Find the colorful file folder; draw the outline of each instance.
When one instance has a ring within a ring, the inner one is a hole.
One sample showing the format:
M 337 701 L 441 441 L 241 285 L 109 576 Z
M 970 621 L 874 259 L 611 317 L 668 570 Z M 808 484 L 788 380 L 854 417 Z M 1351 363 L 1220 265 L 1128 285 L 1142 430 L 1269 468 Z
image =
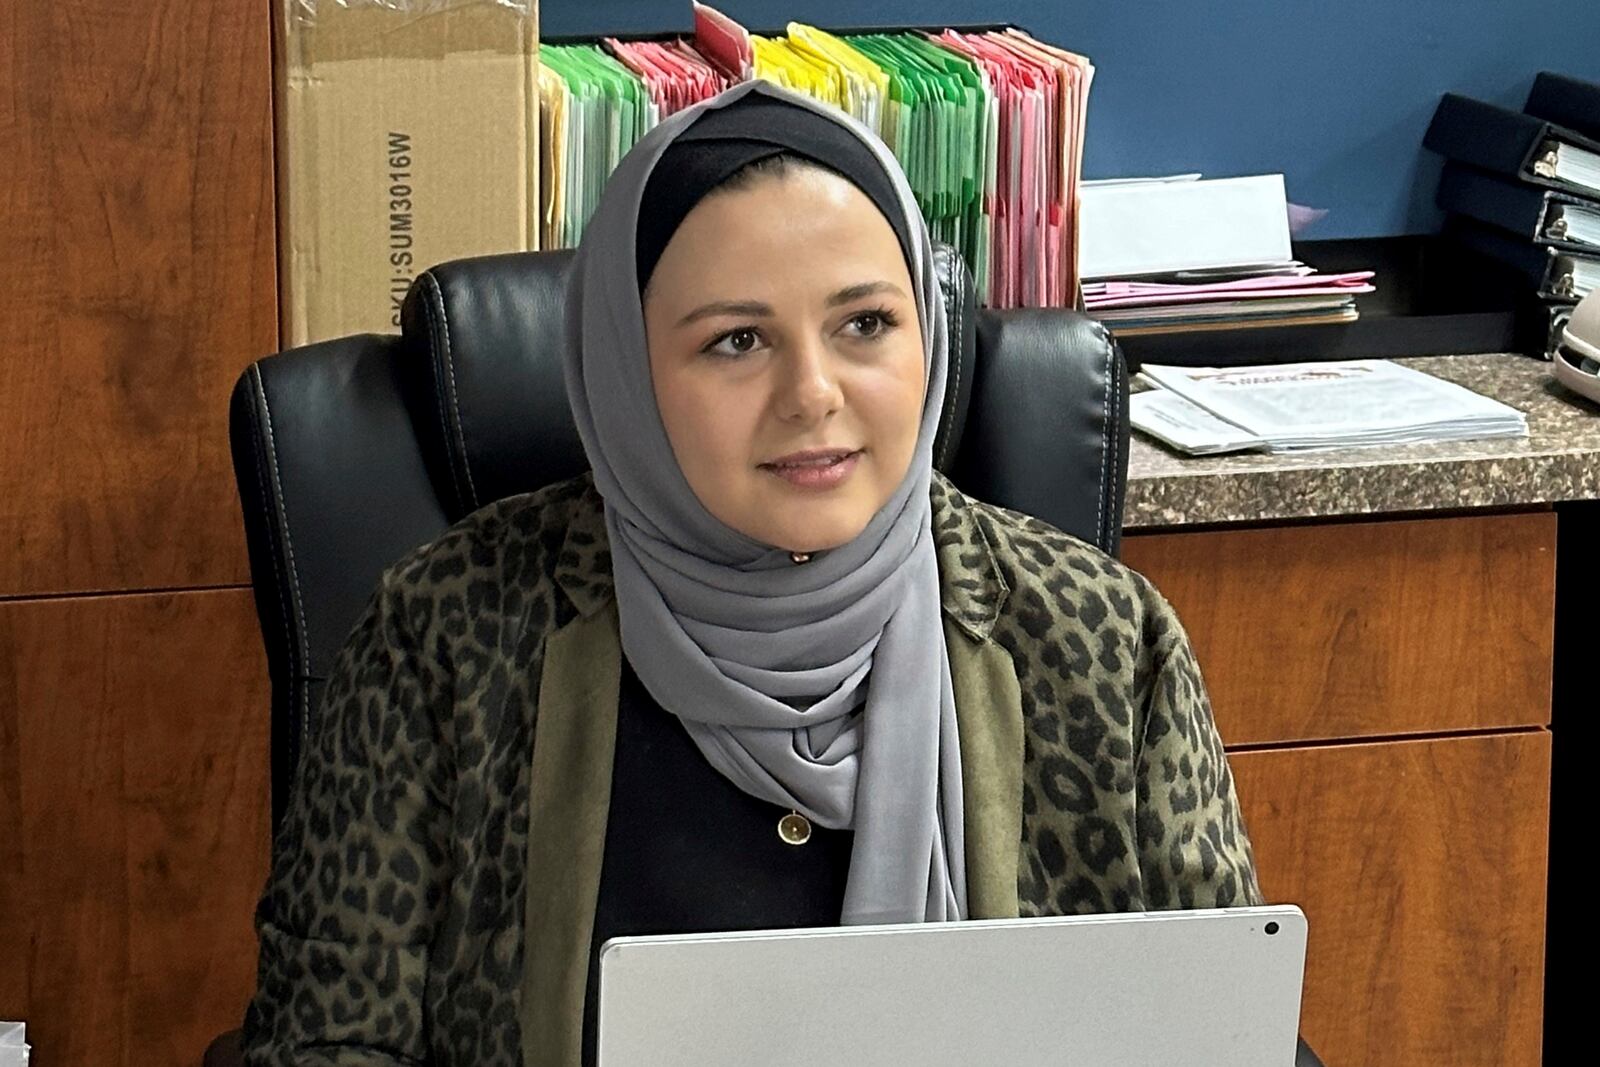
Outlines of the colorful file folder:
M 995 307 L 1072 306 L 1080 302 L 1077 260 L 1077 207 L 1088 92 L 1095 70 L 1088 60 L 1012 29 L 992 32 L 908 31 L 843 36 L 794 22 L 779 36 L 754 35 L 714 8 L 696 2 L 693 40 L 631 42 L 608 37 L 601 45 L 546 45 L 541 73 L 543 248 L 576 245 L 603 184 L 623 152 L 658 121 L 741 80 L 760 77 L 843 110 L 881 137 L 899 161 L 933 237 L 952 246 L 966 259 L 983 302 Z

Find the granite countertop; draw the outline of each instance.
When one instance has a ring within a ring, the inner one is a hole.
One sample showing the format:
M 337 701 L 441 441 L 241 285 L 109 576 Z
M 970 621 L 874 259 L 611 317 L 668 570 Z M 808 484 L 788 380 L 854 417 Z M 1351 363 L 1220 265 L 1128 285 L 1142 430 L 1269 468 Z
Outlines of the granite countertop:
M 1395 447 L 1383 446 L 1312 453 L 1269 455 L 1252 453 L 1189 459 L 1134 431 L 1129 463 L 1125 527 L 1139 528 L 1544 504 L 1567 500 L 1600 498 L 1600 408 L 1556 385 L 1547 363 L 1512 354 L 1404 358 L 1395 361 L 1459 384 L 1522 410 L 1528 417 L 1530 437 Z

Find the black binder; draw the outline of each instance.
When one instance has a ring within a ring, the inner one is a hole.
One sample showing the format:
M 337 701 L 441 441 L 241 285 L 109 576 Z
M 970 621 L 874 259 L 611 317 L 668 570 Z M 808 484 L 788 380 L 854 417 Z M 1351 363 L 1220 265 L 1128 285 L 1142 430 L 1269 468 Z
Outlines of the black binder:
M 1528 295 L 1517 310 L 1517 343 L 1514 350 L 1533 357 L 1548 360 L 1552 359 L 1556 348 L 1561 344 L 1563 331 L 1576 305 L 1573 301 L 1540 301 Z
M 1449 92 L 1442 97 L 1424 139 L 1424 146 L 1450 159 L 1533 184 L 1592 197 L 1600 192 L 1554 178 L 1552 172 L 1555 145 L 1562 143 L 1600 155 L 1600 144 L 1572 131 L 1527 114 Z
M 1572 300 L 1584 294 L 1576 292 L 1574 275 L 1577 270 L 1600 271 L 1600 256 L 1566 252 L 1553 248 L 1531 244 L 1508 235 L 1498 229 L 1457 215 L 1446 220 L 1445 232 L 1456 243 L 1506 264 L 1527 278 L 1541 300 L 1558 301 Z
M 1572 195 L 1519 183 L 1451 160 L 1444 165 L 1435 201 L 1442 210 L 1490 224 L 1535 243 L 1572 251 L 1600 253 L 1600 245 L 1583 243 L 1569 238 L 1564 209 L 1574 207 L 1600 210 L 1600 206 Z
M 1542 72 L 1536 78 L 1524 109 L 1527 114 L 1558 125 L 1595 140 L 1600 140 L 1600 84 L 1552 72 Z

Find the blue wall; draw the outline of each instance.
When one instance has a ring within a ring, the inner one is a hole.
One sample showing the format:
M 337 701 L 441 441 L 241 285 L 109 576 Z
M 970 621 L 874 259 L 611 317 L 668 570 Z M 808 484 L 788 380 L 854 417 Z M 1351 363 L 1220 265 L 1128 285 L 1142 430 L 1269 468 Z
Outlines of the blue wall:
M 1293 201 L 1331 212 L 1306 237 L 1369 236 L 1433 231 L 1439 219 L 1431 201 L 1439 164 L 1419 143 L 1440 93 L 1452 90 L 1520 108 L 1535 73 L 1545 68 L 1600 81 L 1600 0 L 1238 0 L 1226 3 L 1185 0 L 978 3 L 953 0 L 883 0 L 871 5 L 843 0 L 723 0 L 721 8 L 751 27 L 774 27 L 792 18 L 823 26 L 1013 22 L 1043 38 L 1091 56 L 1097 66 L 1085 163 L 1088 178 L 1200 171 L 1212 176 L 1282 171 Z M 543 0 L 541 17 L 545 35 L 686 29 L 690 23 L 689 0 Z

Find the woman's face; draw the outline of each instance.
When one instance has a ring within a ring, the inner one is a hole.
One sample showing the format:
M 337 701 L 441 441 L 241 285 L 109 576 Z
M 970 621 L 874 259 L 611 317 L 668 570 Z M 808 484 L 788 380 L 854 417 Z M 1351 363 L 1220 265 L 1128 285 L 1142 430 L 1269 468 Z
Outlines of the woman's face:
M 856 537 L 904 479 L 913 456 L 926 392 L 921 334 L 911 279 L 895 232 L 866 195 L 842 177 L 810 167 L 792 167 L 707 196 L 688 214 L 659 259 L 645 293 L 644 308 L 653 386 L 668 438 L 689 485 L 709 512 L 728 526 L 772 547 L 807 553 L 837 547 Z

